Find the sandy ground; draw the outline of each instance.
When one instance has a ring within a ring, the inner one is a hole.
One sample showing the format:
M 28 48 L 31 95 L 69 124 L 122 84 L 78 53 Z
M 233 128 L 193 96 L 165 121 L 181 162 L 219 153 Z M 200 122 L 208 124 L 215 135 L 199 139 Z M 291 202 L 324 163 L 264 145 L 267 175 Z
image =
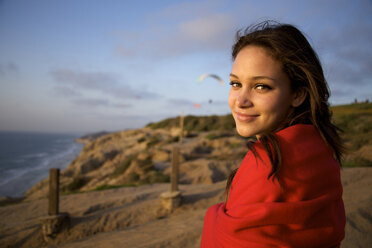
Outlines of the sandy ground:
M 160 203 L 159 195 L 169 189 L 169 184 L 157 184 L 131 188 L 124 188 L 62 196 L 60 200 L 60 211 L 69 213 L 71 217 L 70 229 L 64 231 L 48 243 L 43 240 L 41 229 L 40 219 L 47 214 L 47 200 L 45 199 L 0 207 L 0 247 L 93 247 L 97 248 L 124 247 L 199 247 L 204 215 L 208 207 L 215 203 L 223 201 L 225 181 L 213 184 L 206 184 L 180 185 L 183 196 L 183 205 L 170 214 L 164 211 Z M 344 199 L 347 216 L 346 235 L 341 247 L 345 248 L 354 247 L 372 247 L 372 168 L 350 168 L 342 170 L 342 177 L 344 188 Z

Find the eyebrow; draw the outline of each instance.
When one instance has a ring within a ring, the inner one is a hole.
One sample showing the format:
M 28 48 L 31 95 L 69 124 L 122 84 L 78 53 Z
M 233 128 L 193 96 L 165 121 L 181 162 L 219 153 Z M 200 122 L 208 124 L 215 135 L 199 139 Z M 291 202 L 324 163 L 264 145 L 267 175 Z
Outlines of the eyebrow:
M 272 78 L 267 76 L 256 76 L 251 78 L 254 80 L 264 79 L 268 79 L 274 81 L 276 80 Z M 231 73 L 230 76 L 238 79 L 240 78 L 236 75 Z

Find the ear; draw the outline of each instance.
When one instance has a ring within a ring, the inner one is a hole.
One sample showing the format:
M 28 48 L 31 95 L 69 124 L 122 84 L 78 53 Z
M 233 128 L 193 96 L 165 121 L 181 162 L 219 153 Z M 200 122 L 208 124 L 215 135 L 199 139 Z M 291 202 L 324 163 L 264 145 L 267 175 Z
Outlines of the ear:
M 294 91 L 293 99 L 291 105 L 293 107 L 297 107 L 301 105 L 304 101 L 306 99 L 307 93 L 305 89 L 303 88 L 299 88 L 295 93 Z

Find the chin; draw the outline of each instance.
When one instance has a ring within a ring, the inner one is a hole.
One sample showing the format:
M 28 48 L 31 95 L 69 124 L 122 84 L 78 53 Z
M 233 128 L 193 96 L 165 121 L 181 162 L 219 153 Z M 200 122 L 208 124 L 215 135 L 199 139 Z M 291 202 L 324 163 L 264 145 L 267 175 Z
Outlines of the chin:
M 240 136 L 248 138 L 249 137 L 253 137 L 257 134 L 251 130 L 247 130 L 240 128 L 237 127 L 237 131 Z

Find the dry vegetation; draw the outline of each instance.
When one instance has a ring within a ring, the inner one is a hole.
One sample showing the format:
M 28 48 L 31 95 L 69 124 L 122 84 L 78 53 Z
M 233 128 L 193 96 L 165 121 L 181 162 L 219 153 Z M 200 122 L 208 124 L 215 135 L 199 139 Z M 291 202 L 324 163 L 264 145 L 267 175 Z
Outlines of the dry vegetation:
M 348 167 L 361 167 L 372 166 L 372 103 L 361 103 L 357 104 L 353 104 L 332 107 L 334 123 L 344 131 L 342 135 L 346 145 L 347 151 L 343 162 L 343 166 Z

